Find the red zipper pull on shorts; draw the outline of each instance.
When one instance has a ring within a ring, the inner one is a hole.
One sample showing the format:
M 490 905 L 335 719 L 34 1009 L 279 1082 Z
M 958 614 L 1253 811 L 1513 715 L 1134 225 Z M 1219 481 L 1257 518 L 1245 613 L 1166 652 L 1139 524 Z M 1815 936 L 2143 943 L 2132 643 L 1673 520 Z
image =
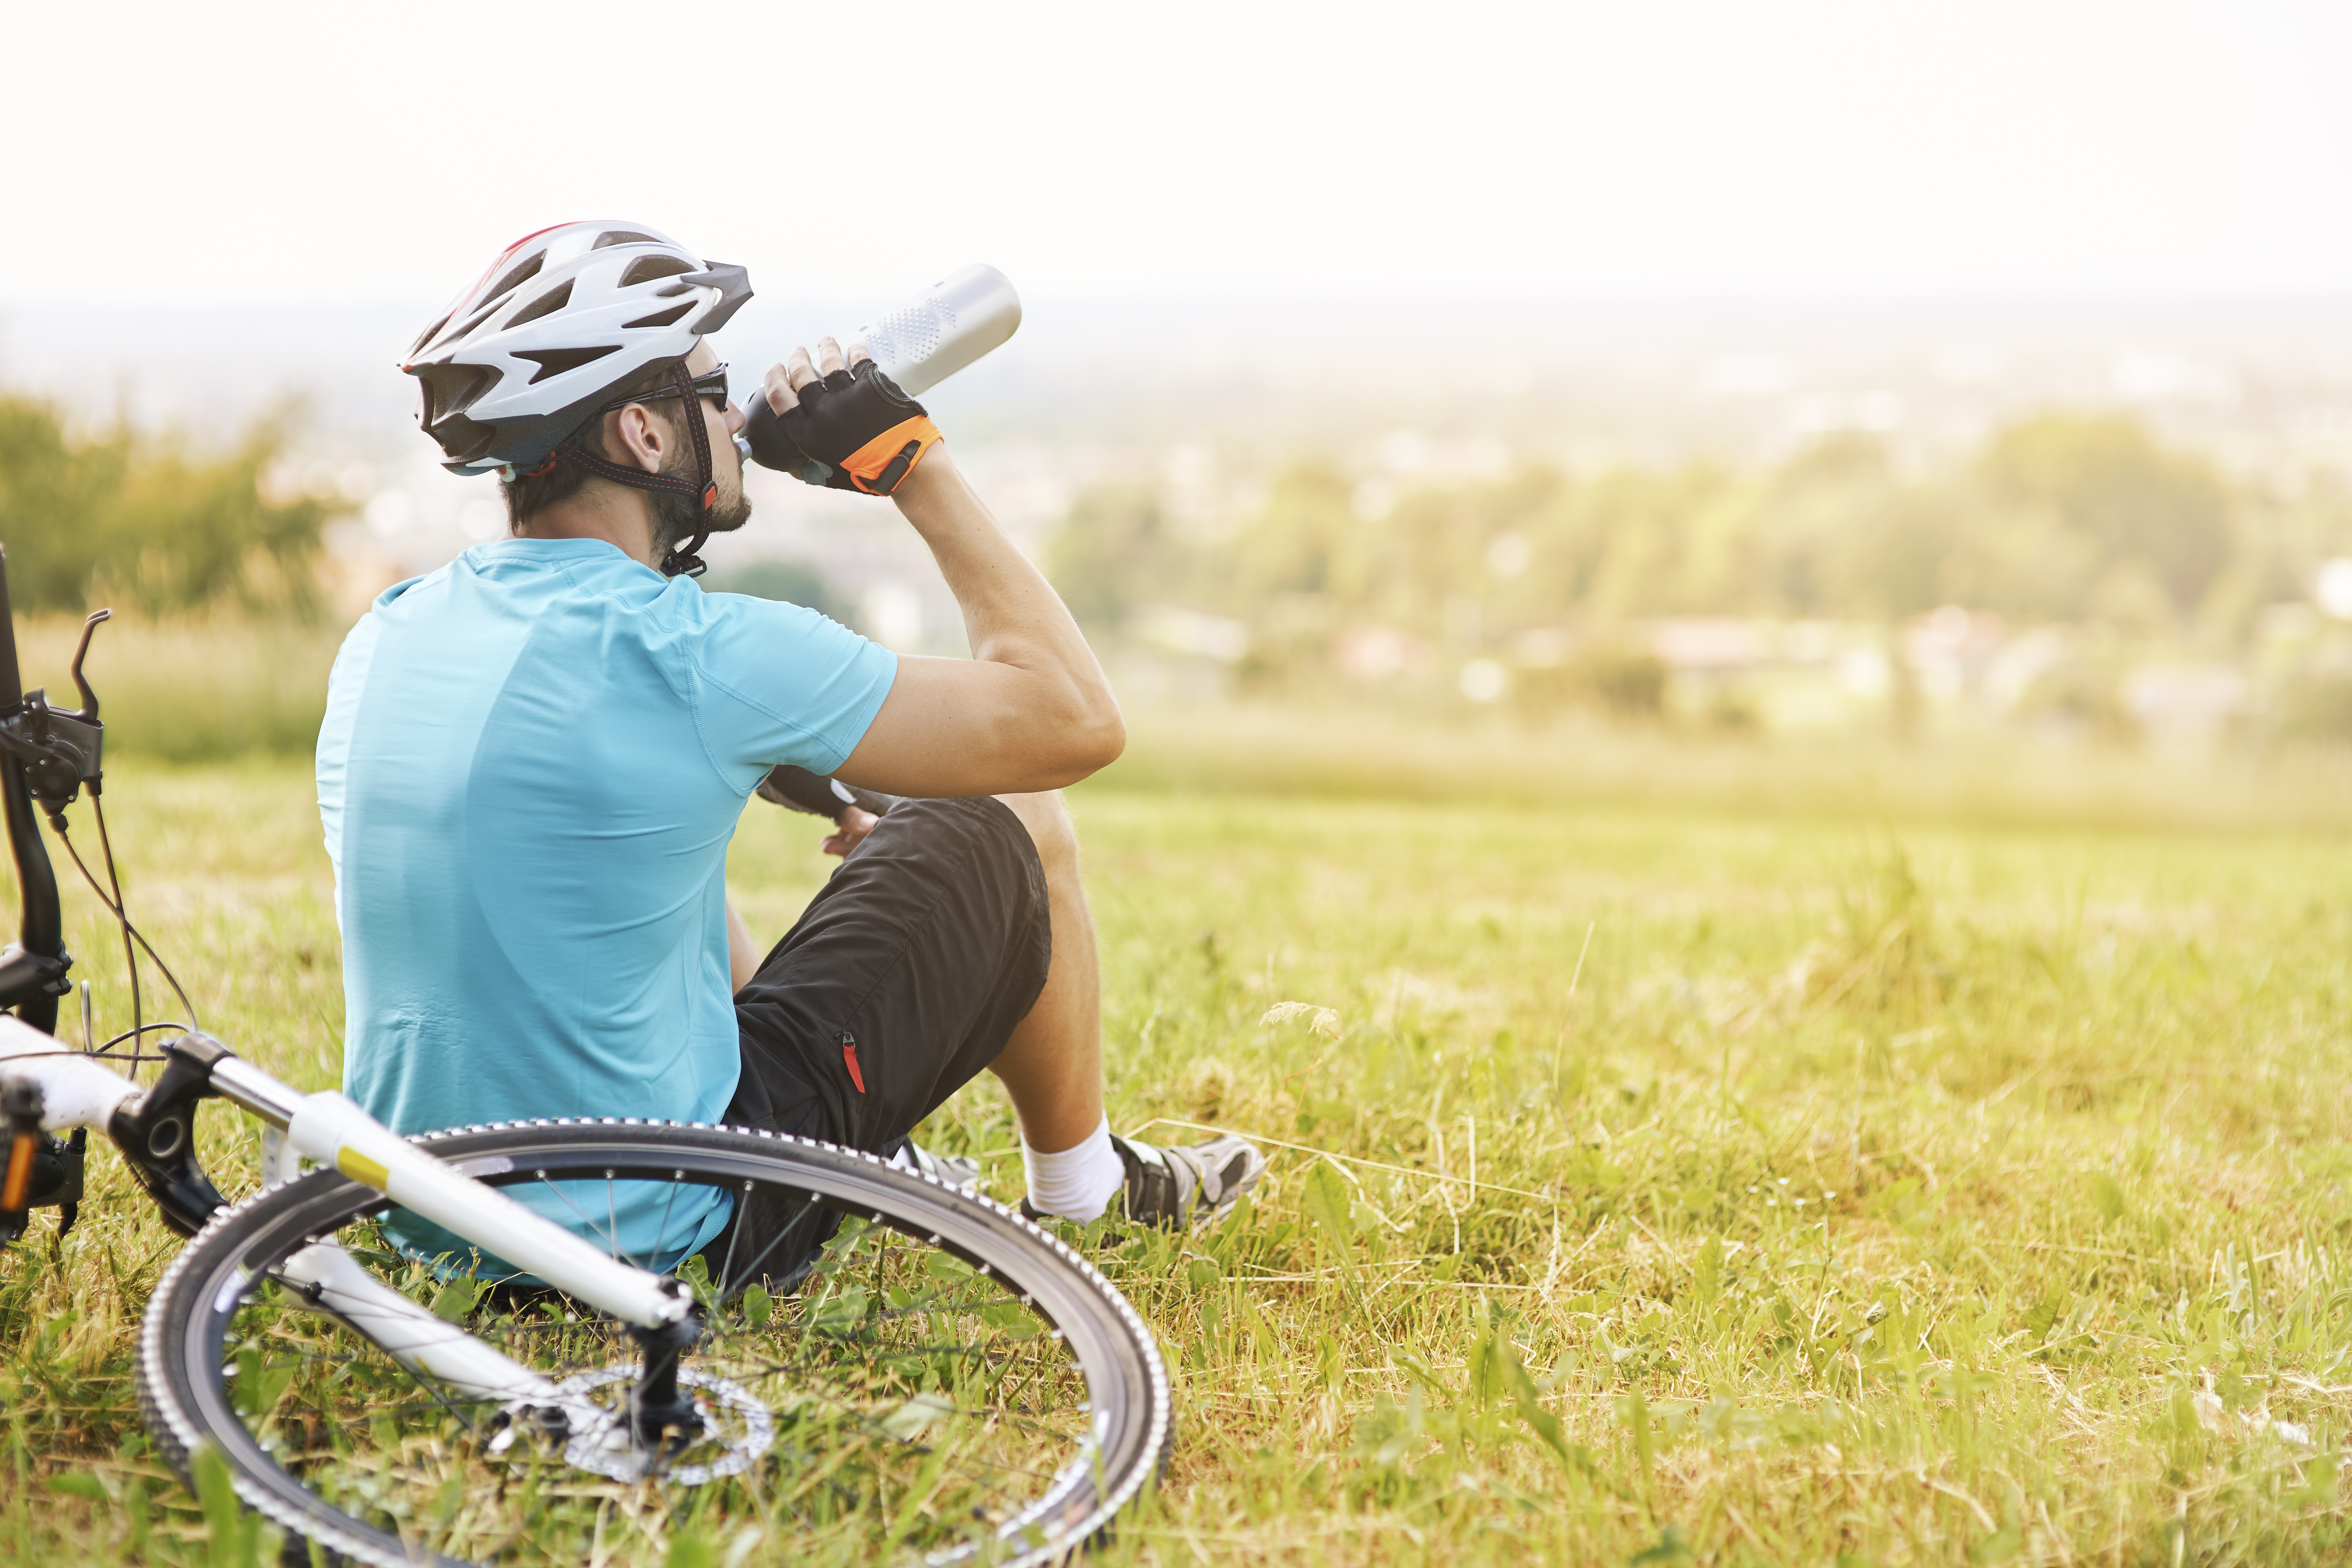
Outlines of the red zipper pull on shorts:
M 844 1059 L 849 1074 L 857 1092 L 861 1095 L 866 1094 L 866 1087 L 856 1052 L 856 1044 L 853 1035 L 844 1032 L 839 1036 Z

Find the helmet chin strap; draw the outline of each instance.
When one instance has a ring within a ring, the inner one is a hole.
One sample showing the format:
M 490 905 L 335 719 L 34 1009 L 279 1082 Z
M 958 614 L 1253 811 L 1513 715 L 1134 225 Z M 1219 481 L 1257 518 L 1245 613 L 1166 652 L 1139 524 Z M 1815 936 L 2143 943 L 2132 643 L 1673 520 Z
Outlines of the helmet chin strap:
M 658 569 L 665 577 L 688 576 L 698 577 L 707 571 L 707 563 L 697 552 L 709 537 L 709 530 L 698 530 L 683 545 L 671 547 L 665 554 Z
M 599 477 L 636 489 L 688 496 L 698 500 L 698 515 L 706 524 L 718 499 L 711 447 L 691 377 L 681 360 L 672 365 L 672 381 L 679 395 L 684 419 L 696 455 L 698 479 L 690 481 L 664 473 L 652 473 L 612 462 L 578 446 L 576 435 L 557 447 L 549 461 L 567 460 Z M 709 536 L 709 529 L 704 525 L 681 545 L 673 546 L 666 553 L 658 568 L 665 576 L 700 576 L 708 564 L 696 553 Z

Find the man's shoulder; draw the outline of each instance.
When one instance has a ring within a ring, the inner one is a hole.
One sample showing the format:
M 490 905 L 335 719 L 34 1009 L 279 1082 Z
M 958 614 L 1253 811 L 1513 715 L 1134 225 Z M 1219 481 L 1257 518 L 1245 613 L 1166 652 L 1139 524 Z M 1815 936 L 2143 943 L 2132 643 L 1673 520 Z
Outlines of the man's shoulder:
M 742 594 L 703 589 L 699 585 L 682 581 L 667 597 L 666 607 L 673 608 L 680 616 L 704 625 L 736 623 L 756 626 L 765 629 L 813 629 L 831 622 L 818 611 L 793 603 Z
M 869 647 L 866 639 L 815 609 L 792 603 L 681 584 L 667 596 L 661 608 L 679 628 L 692 634 L 684 643 L 706 674 L 722 676 L 732 666 L 744 663 L 769 671 L 809 661 L 818 665 L 856 660 Z
M 446 582 L 450 567 L 445 565 L 436 571 L 403 579 L 386 587 L 370 602 L 370 614 L 388 611 L 409 597 L 412 593 L 423 587 Z

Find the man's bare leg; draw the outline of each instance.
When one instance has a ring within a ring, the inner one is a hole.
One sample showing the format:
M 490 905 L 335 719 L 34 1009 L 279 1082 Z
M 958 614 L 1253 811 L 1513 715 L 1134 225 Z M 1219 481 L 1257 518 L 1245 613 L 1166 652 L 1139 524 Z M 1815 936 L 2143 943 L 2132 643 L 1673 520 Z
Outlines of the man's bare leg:
M 992 1066 L 1014 1104 L 1024 1143 L 1041 1153 L 1070 1150 L 1097 1131 L 1104 1116 L 1100 1024 L 1100 984 L 1095 934 L 1081 879 L 1076 832 L 1057 793 L 999 795 L 1027 828 L 1037 847 L 1048 891 L 1053 946 L 1048 975 L 1038 998 Z
M 1009 1090 L 1020 1122 L 1029 1212 L 1086 1222 L 1114 1209 L 1130 1222 L 1171 1226 L 1192 1223 L 1223 1212 L 1263 1176 L 1264 1153 L 1240 1136 L 1227 1134 L 1180 1148 L 1113 1138 L 1104 1115 L 1098 961 L 1095 935 L 1080 876 L 1077 835 L 1057 795 L 1033 794 L 999 796 L 1028 829 L 1037 847 L 1047 887 L 1053 950 L 1045 984 L 992 1068 Z

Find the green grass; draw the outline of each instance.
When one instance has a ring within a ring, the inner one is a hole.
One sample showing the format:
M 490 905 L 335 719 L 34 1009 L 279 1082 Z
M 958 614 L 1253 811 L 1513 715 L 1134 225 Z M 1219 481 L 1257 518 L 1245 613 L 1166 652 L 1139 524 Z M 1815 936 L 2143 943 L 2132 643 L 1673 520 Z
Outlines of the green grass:
M 1112 1552 L 1133 1563 L 2327 1563 L 2352 1557 L 2336 1470 L 2352 1427 L 2352 1276 L 2346 1270 L 2352 843 L 2331 836 L 1874 822 L 1868 812 L 1738 814 L 1697 806 L 1437 805 L 1089 788 L 1074 795 L 1103 942 L 1114 1122 L 1158 1137 L 1208 1124 L 1280 1141 L 1262 1199 L 1210 1236 L 1103 1255 L 1160 1334 L 1179 1386 L 1181 1440 L 1164 1485 Z M 128 1381 L 136 1314 L 173 1243 L 101 1152 L 82 1229 L 54 1248 L 47 1226 L 0 1261 L 0 1555 L 17 1561 L 213 1561 L 203 1514 L 146 1455 Z M 340 1013 L 336 933 L 305 770 L 292 763 L 179 770 L 121 765 L 109 793 L 136 913 L 190 984 L 209 1026 L 302 1086 L 335 1080 Z M 755 932 L 778 934 L 824 873 L 813 824 L 755 808 L 737 847 L 732 876 Z M 984 1081 L 937 1117 L 930 1137 L 984 1155 L 1000 1196 L 1020 1190 L 1009 1109 Z M 119 1027 L 121 958 L 83 894 L 71 936 Z M 215 1166 L 249 1168 L 253 1139 L 223 1112 L 206 1136 Z M 1333 1016 L 1263 1021 L 1286 1000 Z
M 339 625 L 292 618 L 271 622 L 226 611 L 161 620 L 125 612 L 97 629 L 84 669 L 100 700 L 110 755 L 131 752 L 172 761 L 225 761 L 256 753 L 307 757 L 313 750 L 323 712 L 327 677 L 345 628 Z M 68 671 L 82 626 L 78 616 L 43 616 L 17 621 L 16 630 L 25 686 L 44 686 L 60 705 L 79 705 Z
M 1533 726 L 1507 712 L 1439 714 L 1399 706 L 1163 703 L 1130 704 L 1129 750 L 1107 777 L 1123 788 L 1585 807 L 1645 805 L 1805 817 L 1848 816 L 1905 823 L 1965 822 L 2003 826 L 2119 826 L 2203 831 L 2352 830 L 2352 751 L 2328 746 L 2264 746 L 2242 737 L 2216 748 L 2182 752 L 2039 735 L 2026 726 L 1972 723 L 1956 715 L 1903 740 L 1876 725 L 1777 734 L 1706 730 L 1674 723 L 1613 724 L 1572 714 Z

